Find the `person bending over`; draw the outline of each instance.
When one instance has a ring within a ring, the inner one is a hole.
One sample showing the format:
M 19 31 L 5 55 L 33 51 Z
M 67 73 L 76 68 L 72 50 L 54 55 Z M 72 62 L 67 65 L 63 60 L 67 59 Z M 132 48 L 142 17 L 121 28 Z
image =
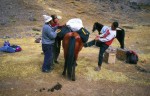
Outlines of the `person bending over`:
M 103 55 L 106 50 L 112 43 L 116 36 L 116 29 L 118 26 L 118 22 L 113 22 L 111 26 L 111 27 L 106 26 L 104 30 L 102 31 L 106 31 L 102 33 L 104 34 L 98 35 L 96 36 L 94 40 L 91 41 L 84 44 L 84 47 L 89 47 L 95 45 L 99 47 L 100 47 L 98 61 L 98 67 L 95 68 L 95 71 L 100 71 L 101 69 L 103 59 Z

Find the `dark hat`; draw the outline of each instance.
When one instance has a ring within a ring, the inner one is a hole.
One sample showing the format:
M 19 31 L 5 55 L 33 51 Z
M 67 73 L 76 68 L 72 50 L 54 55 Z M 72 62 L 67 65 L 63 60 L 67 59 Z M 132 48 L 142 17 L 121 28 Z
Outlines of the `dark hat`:
M 56 19 L 62 19 L 62 17 L 60 16 L 58 16 L 54 14 L 52 15 L 51 16 L 53 20 Z
M 116 28 L 119 26 L 118 22 L 113 22 L 113 26 Z
M 51 16 L 53 20 L 57 18 L 58 17 L 54 14 L 55 15 L 51 15 Z

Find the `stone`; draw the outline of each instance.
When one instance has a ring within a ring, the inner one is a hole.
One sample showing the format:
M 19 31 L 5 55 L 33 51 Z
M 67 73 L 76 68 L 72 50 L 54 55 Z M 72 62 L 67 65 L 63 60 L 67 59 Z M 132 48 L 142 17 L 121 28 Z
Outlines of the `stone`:
M 104 54 L 104 61 L 109 64 L 115 64 L 116 58 L 116 50 L 112 49 L 110 50 L 106 50 Z
M 117 48 L 117 52 L 116 55 L 117 59 L 122 60 L 120 61 L 125 61 L 126 59 L 126 52 L 129 50 L 127 49 Z

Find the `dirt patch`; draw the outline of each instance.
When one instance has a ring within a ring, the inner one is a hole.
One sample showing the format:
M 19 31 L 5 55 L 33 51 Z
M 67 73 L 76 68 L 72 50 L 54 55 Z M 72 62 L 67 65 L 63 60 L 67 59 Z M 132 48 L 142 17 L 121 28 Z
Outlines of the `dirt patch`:
M 2 96 L 10 96 L 11 93 L 11 96 L 33 96 L 42 96 L 40 95 L 49 96 L 89 96 L 109 96 L 113 95 L 118 96 L 125 96 L 127 95 L 132 96 L 136 95 L 137 96 L 147 96 L 150 94 L 148 90 L 149 90 L 150 87 L 148 86 L 138 85 L 140 84 L 135 85 L 127 83 L 119 83 L 111 82 L 103 80 L 99 81 L 89 81 L 79 76 L 78 75 L 78 80 L 75 82 L 69 81 L 58 76 L 52 76 L 50 79 L 47 75 L 48 78 L 47 79 L 44 75 L 41 77 L 37 76 L 36 78 L 31 77 L 25 80 L 11 79 L 6 78 L 6 80 L 1 81 L 1 88 L 0 92 Z M 55 85 L 57 84 L 58 81 L 62 86 L 61 90 L 56 90 L 53 92 L 47 90 L 50 89 Z M 51 74 L 46 74 L 49 75 Z

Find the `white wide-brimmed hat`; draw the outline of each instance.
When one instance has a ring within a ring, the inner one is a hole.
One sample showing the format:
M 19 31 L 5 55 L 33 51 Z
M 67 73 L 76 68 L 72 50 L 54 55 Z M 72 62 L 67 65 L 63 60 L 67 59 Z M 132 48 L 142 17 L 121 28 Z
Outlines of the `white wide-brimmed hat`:
M 43 15 L 45 23 L 46 23 L 52 20 L 52 17 L 47 15 Z

